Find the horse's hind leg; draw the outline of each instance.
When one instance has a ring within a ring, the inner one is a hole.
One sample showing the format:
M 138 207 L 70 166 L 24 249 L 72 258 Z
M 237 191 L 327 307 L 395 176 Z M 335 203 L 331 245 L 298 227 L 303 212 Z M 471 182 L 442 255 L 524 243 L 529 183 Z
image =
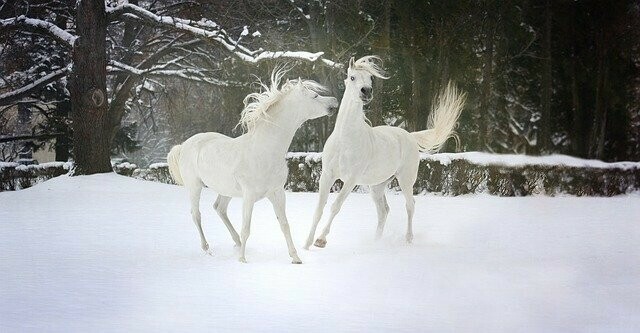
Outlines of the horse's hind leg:
M 381 238 L 384 228 L 389 211 L 389 207 L 386 198 L 385 192 L 388 181 L 386 181 L 377 185 L 371 186 L 371 194 L 377 209 L 378 223 L 376 235 L 376 239 Z
M 413 186 L 415 182 L 417 174 L 417 170 L 408 174 L 398 174 L 397 177 L 399 184 L 406 201 L 407 221 L 407 226 L 406 241 L 410 244 L 413 240 L 412 222 L 414 213 L 415 205 L 415 200 L 413 194 Z
M 319 183 L 319 199 L 317 207 L 314 216 L 307 240 L 305 244 L 304 248 L 308 250 L 312 243 L 314 238 L 317 227 L 322 216 L 325 205 L 326 205 L 331 186 L 335 182 L 335 178 L 331 175 L 324 169 L 321 175 Z
M 202 190 L 202 186 L 196 186 L 198 187 L 189 188 L 189 193 L 191 205 L 191 212 L 193 220 L 196 226 L 200 236 L 201 240 L 201 247 L 203 251 L 208 254 L 212 254 L 209 250 L 209 246 L 204 235 L 201 223 L 201 216 L 199 208 L 200 201 L 200 197 Z
M 227 209 L 232 197 L 230 197 L 219 195 L 218 196 L 213 206 L 219 216 L 228 230 L 231 236 L 237 247 L 241 246 L 240 238 L 230 221 L 227 214 Z

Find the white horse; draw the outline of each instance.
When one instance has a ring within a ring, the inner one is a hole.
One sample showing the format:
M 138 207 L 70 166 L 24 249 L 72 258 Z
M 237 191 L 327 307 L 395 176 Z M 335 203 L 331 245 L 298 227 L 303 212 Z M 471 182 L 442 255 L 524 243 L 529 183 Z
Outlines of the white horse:
M 337 179 L 341 179 L 344 184 L 332 207 L 328 223 L 314 245 L 318 247 L 325 247 L 332 223 L 346 198 L 356 185 L 370 185 L 378 216 L 377 239 L 382 235 L 389 208 L 385 195 L 385 190 L 389 182 L 396 177 L 406 200 L 406 207 L 408 218 L 406 237 L 407 243 L 413 240 L 412 223 L 414 208 L 413 187 L 417 176 L 420 152 L 434 152 L 440 149 L 447 139 L 455 135 L 454 129 L 465 101 L 465 94 L 459 94 L 454 86 L 450 83 L 439 97 L 437 106 L 433 109 L 428 120 L 428 130 L 410 133 L 401 128 L 388 126 L 371 127 L 367 122 L 362 107 L 372 100 L 372 76 L 386 79 L 381 67 L 377 63 L 380 59 L 375 56 L 367 56 L 355 61 L 351 57 L 345 81 L 345 90 L 338 113 L 334 130 L 327 141 L 322 154 L 322 173 L 320 179 L 320 193 L 319 200 L 305 248 L 309 249 L 313 241 L 316 229 L 321 218 L 331 186 Z
M 219 194 L 213 206 L 229 231 L 237 246 L 240 246 L 240 262 L 246 262 L 245 253 L 247 240 L 249 236 L 252 212 L 255 202 L 265 197 L 270 200 L 287 242 L 289 254 L 295 264 L 301 263 L 291 237 L 288 223 L 285 212 L 285 196 L 284 187 L 288 172 L 285 156 L 296 131 L 305 121 L 327 115 L 332 108 L 338 108 L 337 98 L 318 95 L 328 90 L 314 81 L 300 79 L 288 81 L 279 89 L 279 84 L 286 71 L 281 68 L 273 70 L 270 87 L 260 83 L 264 91 L 250 94 L 244 100 L 245 107 L 242 112 L 240 123 L 247 132 L 234 139 L 218 133 L 203 133 L 194 135 L 183 143 L 172 148 L 167 157 L 170 172 L 176 183 L 184 185 L 188 191 L 191 203 L 191 213 L 201 239 L 201 248 L 210 255 L 208 244 L 202 229 L 199 205 L 202 188 L 207 186 Z M 227 208 L 232 197 L 243 197 L 243 220 L 240 238 L 230 222 L 227 213 Z

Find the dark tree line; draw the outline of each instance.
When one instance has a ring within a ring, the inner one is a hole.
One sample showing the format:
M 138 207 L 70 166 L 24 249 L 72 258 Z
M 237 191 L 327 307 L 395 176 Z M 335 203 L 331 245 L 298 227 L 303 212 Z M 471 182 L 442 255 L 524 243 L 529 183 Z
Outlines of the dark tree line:
M 506 153 L 548 154 L 557 153 L 608 160 L 640 159 L 640 29 L 640 7 L 636 1 L 578 1 L 562 0 L 480 1 L 318 0 L 156 1 L 131 1 L 159 13 L 191 19 L 211 18 L 226 29 L 226 33 L 253 49 L 322 51 L 324 58 L 345 64 L 350 57 L 374 54 L 382 56 L 391 78 L 374 82 L 375 97 L 367 114 L 373 125 L 388 124 L 417 130 L 424 129 L 435 95 L 451 79 L 469 94 L 459 128 L 462 149 Z M 205 39 L 129 19 L 132 13 L 123 12 L 120 19 L 108 26 L 106 38 L 111 71 L 107 78 L 111 107 L 119 110 L 111 144 L 119 152 L 152 145 L 157 156 L 162 156 L 169 147 L 198 132 L 217 131 L 233 135 L 243 97 L 256 87 L 250 85 L 256 75 L 264 79 L 274 65 L 274 61 L 257 63 L 242 60 L 228 51 L 212 47 Z M 341 96 L 344 69 L 315 62 L 287 59 L 297 64 L 289 77 L 310 77 L 329 86 L 333 95 Z M 332 129 L 333 119 L 325 118 L 309 122 L 298 132 L 291 150 L 320 150 Z M 158 52 L 162 45 L 172 45 L 172 52 L 145 67 L 140 62 Z M 154 70 L 137 75 L 119 64 L 132 64 Z M 181 78 L 152 66 L 168 64 L 179 58 L 167 69 L 184 71 Z M 48 53 L 69 56 L 64 49 L 51 44 Z M 56 81 L 62 92 L 66 82 Z M 71 27 L 78 23 L 68 14 Z M 3 38 L 14 36 L 14 32 L 1 34 Z M 5 8 L 2 17 L 12 16 Z M 241 35 L 246 25 L 250 34 Z M 3 71 L 9 66 L 3 57 Z M 452 143 L 444 149 L 456 150 Z M 44 99 L 34 93 L 30 97 Z M 43 38 L 37 34 L 28 38 Z
M 359 11 L 368 11 L 375 23 L 367 42 L 357 47 L 357 54 L 376 53 L 383 55 L 392 76 L 391 80 L 384 82 L 377 81 L 380 99 L 372 107 L 371 119 L 378 124 L 383 122 L 402 125 L 411 130 L 423 129 L 435 94 L 451 78 L 470 94 L 460 129 L 463 150 L 477 150 L 504 153 L 513 152 L 535 154 L 564 153 L 583 157 L 614 160 L 639 158 L 637 111 L 640 19 L 638 2 L 632 1 L 548 1 L 496 1 L 385 1 L 376 7 L 366 2 L 352 2 L 361 5 Z M 346 23 L 336 35 L 348 36 L 353 25 Z M 355 41 L 366 32 L 366 24 L 348 40 Z M 351 22 L 344 17 L 332 21 Z

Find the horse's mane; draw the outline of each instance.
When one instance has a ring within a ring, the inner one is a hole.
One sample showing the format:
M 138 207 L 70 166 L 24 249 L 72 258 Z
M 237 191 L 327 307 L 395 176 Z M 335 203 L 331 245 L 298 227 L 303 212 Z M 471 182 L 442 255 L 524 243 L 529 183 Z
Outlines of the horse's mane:
M 367 72 L 373 76 L 384 79 L 388 79 L 384 70 L 381 66 L 382 66 L 382 59 L 375 55 L 368 55 L 370 56 L 365 56 L 359 59 L 354 62 L 353 68 L 357 70 L 363 70 Z
M 296 87 L 299 86 L 317 93 L 323 93 L 328 91 L 327 88 L 313 80 L 304 80 L 299 78 L 294 80 L 288 80 L 279 88 L 281 80 L 290 69 L 286 65 L 274 67 L 270 78 L 271 84 L 267 85 L 259 79 L 255 82 L 261 87 L 261 91 L 248 94 L 243 101 L 244 105 L 238 125 L 242 127 L 245 132 L 251 132 L 255 127 L 259 120 L 268 118 L 270 108 L 278 102 L 285 95 Z

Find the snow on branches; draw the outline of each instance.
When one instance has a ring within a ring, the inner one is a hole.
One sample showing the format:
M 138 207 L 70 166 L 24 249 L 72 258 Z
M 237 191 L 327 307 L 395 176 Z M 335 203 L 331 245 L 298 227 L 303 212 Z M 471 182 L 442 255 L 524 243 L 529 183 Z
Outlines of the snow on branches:
M 314 62 L 321 58 L 325 52 L 287 51 L 266 51 L 262 49 L 255 50 L 251 50 L 239 44 L 239 41 L 232 38 L 217 24 L 210 20 L 203 19 L 199 21 L 195 21 L 168 16 L 162 16 L 132 4 L 126 3 L 117 6 L 107 8 L 107 12 L 108 16 L 111 21 L 117 20 L 122 15 L 128 14 L 130 18 L 137 18 L 142 20 L 149 24 L 162 26 L 181 31 L 216 42 L 243 61 L 255 63 L 267 59 L 285 58 L 298 59 Z M 324 61 L 324 63 L 330 66 L 336 66 L 337 64 L 331 61 Z
M 28 96 L 32 92 L 44 86 L 61 78 L 66 76 L 70 71 L 70 67 L 68 66 L 49 73 L 38 79 L 20 88 L 13 90 L 0 94 L 0 105 L 8 105 L 21 99 Z
M 61 42 L 65 46 L 70 48 L 74 45 L 76 38 L 78 37 L 60 28 L 53 23 L 38 19 L 33 18 L 29 18 L 23 15 L 17 17 L 0 20 L 0 28 L 7 29 L 24 29 L 30 31 L 34 31 L 46 34 Z
M 268 51 L 261 48 L 253 51 L 239 42 L 250 33 L 247 26 L 237 40 L 233 38 L 218 24 L 208 19 L 203 19 L 196 21 L 158 14 L 133 4 L 125 3 L 116 6 L 106 8 L 106 14 L 109 21 L 114 22 L 125 20 L 138 21 L 146 25 L 160 27 L 194 37 L 191 41 L 180 44 L 174 44 L 175 40 L 168 43 L 160 48 L 148 58 L 137 64 L 128 63 L 112 60 L 108 67 L 110 73 L 131 75 L 136 77 L 153 75 L 158 76 L 170 76 L 224 86 L 238 84 L 228 82 L 210 77 L 210 71 L 194 66 L 182 66 L 176 61 L 164 63 L 159 63 L 162 57 L 175 52 L 185 52 L 193 54 L 197 52 L 186 48 L 198 43 L 212 43 L 220 46 L 242 61 L 250 63 L 255 63 L 265 60 L 285 58 L 302 60 L 312 62 L 320 61 L 328 66 L 338 68 L 342 65 L 323 57 L 325 52 L 289 51 Z M 72 48 L 78 37 L 50 22 L 41 19 L 19 16 L 0 20 L 0 29 L 29 31 L 48 36 L 58 41 L 66 48 Z M 70 70 L 69 66 L 44 75 L 38 79 L 20 88 L 0 95 L 0 105 L 7 105 L 22 97 L 27 96 L 44 85 L 64 77 Z M 260 35 L 255 31 L 252 36 Z M 165 67 L 173 64 L 172 68 Z

